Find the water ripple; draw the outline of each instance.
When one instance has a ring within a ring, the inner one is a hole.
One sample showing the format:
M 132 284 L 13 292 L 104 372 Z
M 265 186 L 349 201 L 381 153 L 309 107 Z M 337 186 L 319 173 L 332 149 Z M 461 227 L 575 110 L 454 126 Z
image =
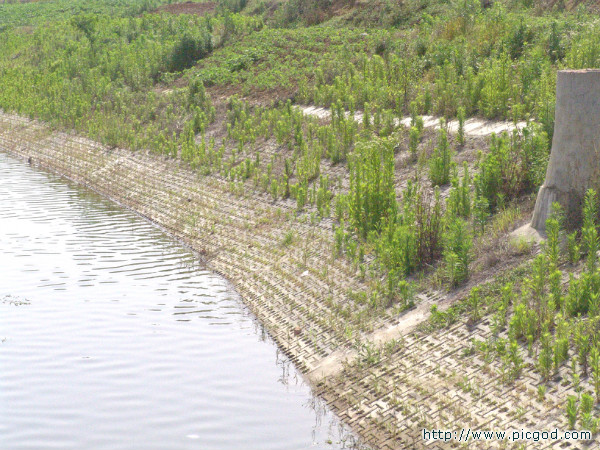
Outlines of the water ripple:
M 288 361 L 278 358 L 275 346 L 262 338 L 262 333 L 223 279 L 201 268 L 197 257 L 147 222 L 90 193 L 0 154 L 0 416 L 0 449 L 220 449 L 276 449 L 339 448 L 343 444 L 325 444 L 330 439 L 336 443 L 348 437 L 328 411 L 314 407 L 315 401 Z

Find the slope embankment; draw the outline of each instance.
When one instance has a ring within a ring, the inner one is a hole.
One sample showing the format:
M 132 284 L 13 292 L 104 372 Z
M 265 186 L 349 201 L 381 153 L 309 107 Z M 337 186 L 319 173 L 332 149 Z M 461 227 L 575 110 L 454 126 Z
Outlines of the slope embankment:
M 31 159 L 31 163 L 64 176 L 101 194 L 143 215 L 197 251 L 212 269 L 229 279 L 251 309 L 277 342 L 304 372 L 311 370 L 320 359 L 343 344 L 343 338 L 335 334 L 335 323 L 329 314 L 323 314 L 321 299 L 328 295 L 345 298 L 344 290 L 353 282 L 353 276 L 341 262 L 328 265 L 328 274 L 322 274 L 324 255 L 330 254 L 328 231 L 309 223 L 294 220 L 293 206 L 286 208 L 256 196 L 233 194 L 227 181 L 212 177 L 202 177 L 173 160 L 158 156 L 108 148 L 85 138 L 53 131 L 39 123 L 15 116 L 1 115 L 0 120 L 0 149 L 24 158 Z M 292 231 L 294 245 L 283 246 L 285 234 Z
M 422 429 L 446 429 L 460 432 L 461 428 L 511 430 L 530 430 L 567 429 L 563 406 L 572 389 L 557 382 L 550 385 L 543 399 L 538 396 L 539 380 L 531 370 L 511 385 L 504 381 L 502 363 L 474 351 L 473 338 L 485 342 L 492 334 L 490 317 L 473 326 L 461 318 L 453 326 L 426 332 L 412 326 L 404 329 L 400 325 L 408 317 L 386 314 L 371 316 L 356 314 L 362 306 L 347 293 L 367 289 L 356 268 L 342 258 L 334 258 L 331 224 L 311 222 L 309 215 L 298 215 L 292 203 L 274 202 L 265 195 L 249 192 L 233 192 L 230 182 L 217 176 L 202 176 L 177 161 L 152 154 L 107 148 L 86 138 L 55 131 L 43 124 L 14 115 L 0 114 L 0 149 L 90 188 L 146 217 L 198 252 L 212 269 L 229 279 L 246 304 L 281 348 L 294 362 L 338 413 L 368 444 L 380 449 L 421 448 L 548 448 L 582 448 L 582 442 L 511 442 L 502 440 L 458 442 L 423 439 Z M 352 343 L 359 337 L 368 342 L 369 336 L 383 348 L 353 348 Z M 526 357 L 524 365 L 535 364 L 533 357 Z M 321 377 L 314 373 L 324 367 Z M 344 355 L 351 358 L 344 364 Z

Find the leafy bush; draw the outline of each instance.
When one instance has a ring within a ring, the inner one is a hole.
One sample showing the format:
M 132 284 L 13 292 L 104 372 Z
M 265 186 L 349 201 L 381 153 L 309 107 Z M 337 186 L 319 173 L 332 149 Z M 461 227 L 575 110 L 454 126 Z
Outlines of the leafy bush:
M 492 212 L 496 211 L 500 206 L 524 193 L 536 191 L 543 181 L 548 159 L 548 142 L 546 134 L 542 131 L 537 131 L 525 128 L 521 133 L 515 132 L 511 135 L 504 133 L 500 136 L 492 135 L 489 153 L 481 156 L 479 173 L 475 176 L 475 185 L 477 196 L 486 198 Z
M 199 35 L 194 35 L 190 33 L 184 34 L 175 45 L 170 55 L 167 56 L 167 70 L 170 72 L 179 72 L 192 66 L 198 61 L 212 52 L 212 36 L 206 31 Z
M 452 182 L 452 187 L 448 196 L 447 203 L 447 214 L 451 217 L 458 217 L 469 218 L 471 215 L 472 204 L 471 197 L 471 179 L 469 173 L 468 164 L 465 162 L 463 166 L 463 177 L 459 180 L 458 176 L 453 177 Z
M 472 236 L 468 228 L 468 224 L 462 218 L 456 218 L 448 225 L 448 229 L 445 234 L 444 251 L 444 259 L 448 280 L 452 286 L 457 286 L 467 279 L 469 275 L 469 266 L 471 259 Z
M 380 230 L 383 219 L 393 216 L 396 205 L 394 185 L 394 154 L 392 142 L 381 139 L 365 142 L 358 144 L 349 160 L 350 180 L 349 205 L 350 215 L 353 225 L 361 236 L 366 237 L 370 231 Z
M 442 126 L 438 133 L 438 140 L 436 148 L 430 160 L 430 178 L 434 186 L 440 186 L 449 183 L 450 179 L 450 172 L 453 165 L 452 160 L 452 155 L 447 138 L 447 132 Z

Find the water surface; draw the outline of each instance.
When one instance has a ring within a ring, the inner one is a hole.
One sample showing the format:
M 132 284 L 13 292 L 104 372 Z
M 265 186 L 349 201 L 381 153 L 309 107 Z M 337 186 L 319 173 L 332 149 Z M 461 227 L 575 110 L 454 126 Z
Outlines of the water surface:
M 354 440 L 321 402 L 313 397 L 290 362 L 281 354 L 223 279 L 202 268 L 196 255 L 136 215 L 59 178 L 37 170 L 0 152 L 0 449 L 12 450 L 25 449 L 170 449 L 278 449 L 343 448 Z

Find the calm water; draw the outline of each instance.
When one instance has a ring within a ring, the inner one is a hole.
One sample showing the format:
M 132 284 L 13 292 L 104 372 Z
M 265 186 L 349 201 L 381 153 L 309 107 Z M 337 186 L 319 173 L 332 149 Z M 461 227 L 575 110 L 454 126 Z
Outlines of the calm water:
M 151 224 L 97 196 L 0 153 L 0 449 L 140 449 L 279 449 L 340 448 L 351 445 L 352 439 L 319 400 L 315 399 L 296 371 L 271 342 L 223 279 L 203 269 L 197 257 Z

